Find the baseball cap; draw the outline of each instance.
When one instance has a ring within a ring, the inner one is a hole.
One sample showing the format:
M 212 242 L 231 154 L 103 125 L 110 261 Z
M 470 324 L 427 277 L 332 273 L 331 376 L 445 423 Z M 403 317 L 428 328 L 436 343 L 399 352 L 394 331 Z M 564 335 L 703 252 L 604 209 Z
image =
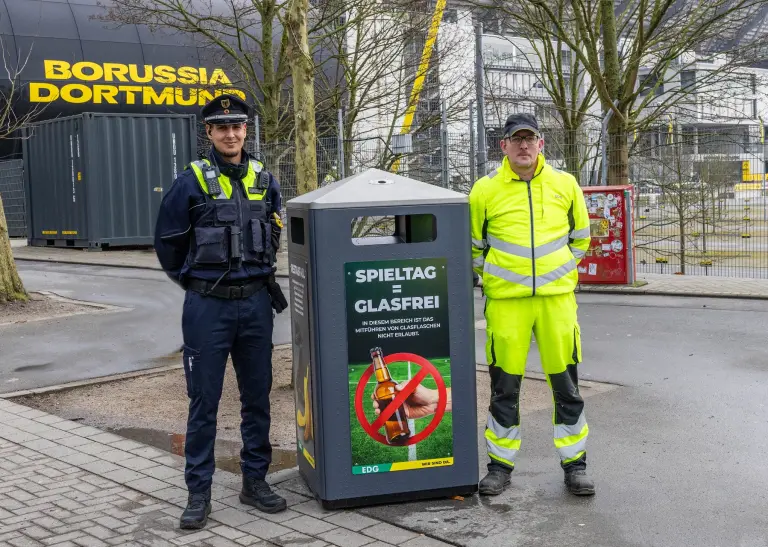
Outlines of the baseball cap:
M 506 121 L 504 128 L 503 138 L 506 138 L 521 130 L 530 130 L 538 136 L 542 136 L 536 118 L 532 114 L 522 113 L 516 113 L 509 116 Z

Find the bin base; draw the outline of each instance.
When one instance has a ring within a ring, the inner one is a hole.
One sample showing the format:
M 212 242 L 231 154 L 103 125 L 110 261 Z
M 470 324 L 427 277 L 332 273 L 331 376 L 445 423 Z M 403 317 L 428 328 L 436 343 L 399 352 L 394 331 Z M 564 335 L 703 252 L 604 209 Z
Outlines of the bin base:
M 470 496 L 475 494 L 478 490 L 478 483 L 469 485 L 394 494 L 387 494 L 335 500 L 324 500 L 315 495 L 316 498 L 325 510 L 333 510 L 384 504 L 439 498 L 444 498 L 456 496 Z

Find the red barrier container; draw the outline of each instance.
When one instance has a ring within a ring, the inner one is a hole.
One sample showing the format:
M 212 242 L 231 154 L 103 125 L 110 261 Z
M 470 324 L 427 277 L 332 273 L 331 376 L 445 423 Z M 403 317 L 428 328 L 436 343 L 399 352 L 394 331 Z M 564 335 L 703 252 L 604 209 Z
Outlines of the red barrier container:
M 634 253 L 633 200 L 633 188 L 630 184 L 620 186 L 594 186 L 582 188 L 585 198 L 590 219 L 591 239 L 590 247 L 585 257 L 578 266 L 579 282 L 583 284 L 634 284 L 636 277 L 636 269 Z

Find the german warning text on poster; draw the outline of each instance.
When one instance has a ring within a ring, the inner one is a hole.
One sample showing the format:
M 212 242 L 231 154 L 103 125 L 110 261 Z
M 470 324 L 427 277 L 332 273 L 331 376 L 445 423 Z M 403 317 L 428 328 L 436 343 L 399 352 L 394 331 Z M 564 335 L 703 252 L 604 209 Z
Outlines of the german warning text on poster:
M 437 258 L 345 263 L 346 310 L 349 363 L 349 391 L 353 474 L 390 472 L 453 464 L 452 400 L 447 278 L 447 260 Z

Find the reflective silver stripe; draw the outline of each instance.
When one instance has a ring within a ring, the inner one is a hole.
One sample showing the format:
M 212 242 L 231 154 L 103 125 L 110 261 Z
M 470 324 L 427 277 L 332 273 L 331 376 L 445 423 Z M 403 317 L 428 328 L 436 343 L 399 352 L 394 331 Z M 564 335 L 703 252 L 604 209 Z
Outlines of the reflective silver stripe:
M 494 169 L 492 172 L 487 175 L 490 180 L 498 174 L 498 169 Z
M 580 441 L 573 445 L 568 446 L 559 448 L 558 451 L 561 460 L 566 460 L 570 459 L 575 458 L 578 454 L 586 449 L 587 436 L 580 440 Z
M 546 243 L 536 247 L 532 257 L 530 247 L 520 245 L 507 242 L 489 234 L 488 241 L 491 247 L 514 256 L 531 259 L 546 256 L 568 245 L 569 236 L 567 235 L 561 237 L 548 243 Z
M 576 259 L 582 259 L 586 254 L 586 252 L 582 250 L 572 246 L 570 248 L 571 252 Z
M 535 247 L 534 255 L 537 259 L 552 253 L 568 245 L 569 237 L 566 235 L 551 242 Z
M 554 438 L 560 439 L 574 435 L 578 435 L 583 429 L 587 422 L 584 413 L 582 412 L 576 424 L 573 425 L 559 424 L 554 425 Z
M 570 238 L 575 240 L 576 239 L 583 239 L 590 238 L 591 235 L 589 226 L 578 230 L 573 230 L 570 234 Z
M 472 244 L 474 248 L 481 249 L 485 249 L 486 245 L 486 241 L 484 240 L 478 240 L 473 238 L 472 240 Z
M 506 269 L 490 263 L 486 262 L 483 271 L 510 282 L 533 288 L 532 276 L 524 276 L 510 271 Z M 575 270 L 577 266 L 575 260 L 570 260 L 568 263 L 548 273 L 536 277 L 536 286 L 539 287 L 559 279 L 571 272 Z
M 520 275 L 490 263 L 486 262 L 484 266 L 484 272 L 485 272 L 503 279 L 510 282 L 519 284 L 528 287 L 533 288 L 533 284 L 532 277 Z
M 504 428 L 489 414 L 487 422 L 487 428 L 491 430 L 498 439 L 516 440 L 520 441 L 520 426 L 515 426 L 508 428 Z M 510 463 L 514 464 L 516 456 L 519 450 L 501 446 L 496 444 L 486 437 L 486 442 L 488 453 L 496 456 Z
M 559 279 L 563 277 L 572 271 L 576 270 L 577 266 L 575 260 L 570 260 L 568 263 L 548 273 L 536 277 L 536 286 L 539 287 Z
M 492 235 L 488 235 L 488 241 L 491 247 L 493 248 L 512 255 L 530 259 L 532 259 L 531 248 L 520 245 L 506 242 Z
M 483 268 L 481 267 L 483 267 L 485 263 L 485 258 L 482 256 L 478 256 L 480 257 L 474 258 L 472 263 L 473 267 Z

